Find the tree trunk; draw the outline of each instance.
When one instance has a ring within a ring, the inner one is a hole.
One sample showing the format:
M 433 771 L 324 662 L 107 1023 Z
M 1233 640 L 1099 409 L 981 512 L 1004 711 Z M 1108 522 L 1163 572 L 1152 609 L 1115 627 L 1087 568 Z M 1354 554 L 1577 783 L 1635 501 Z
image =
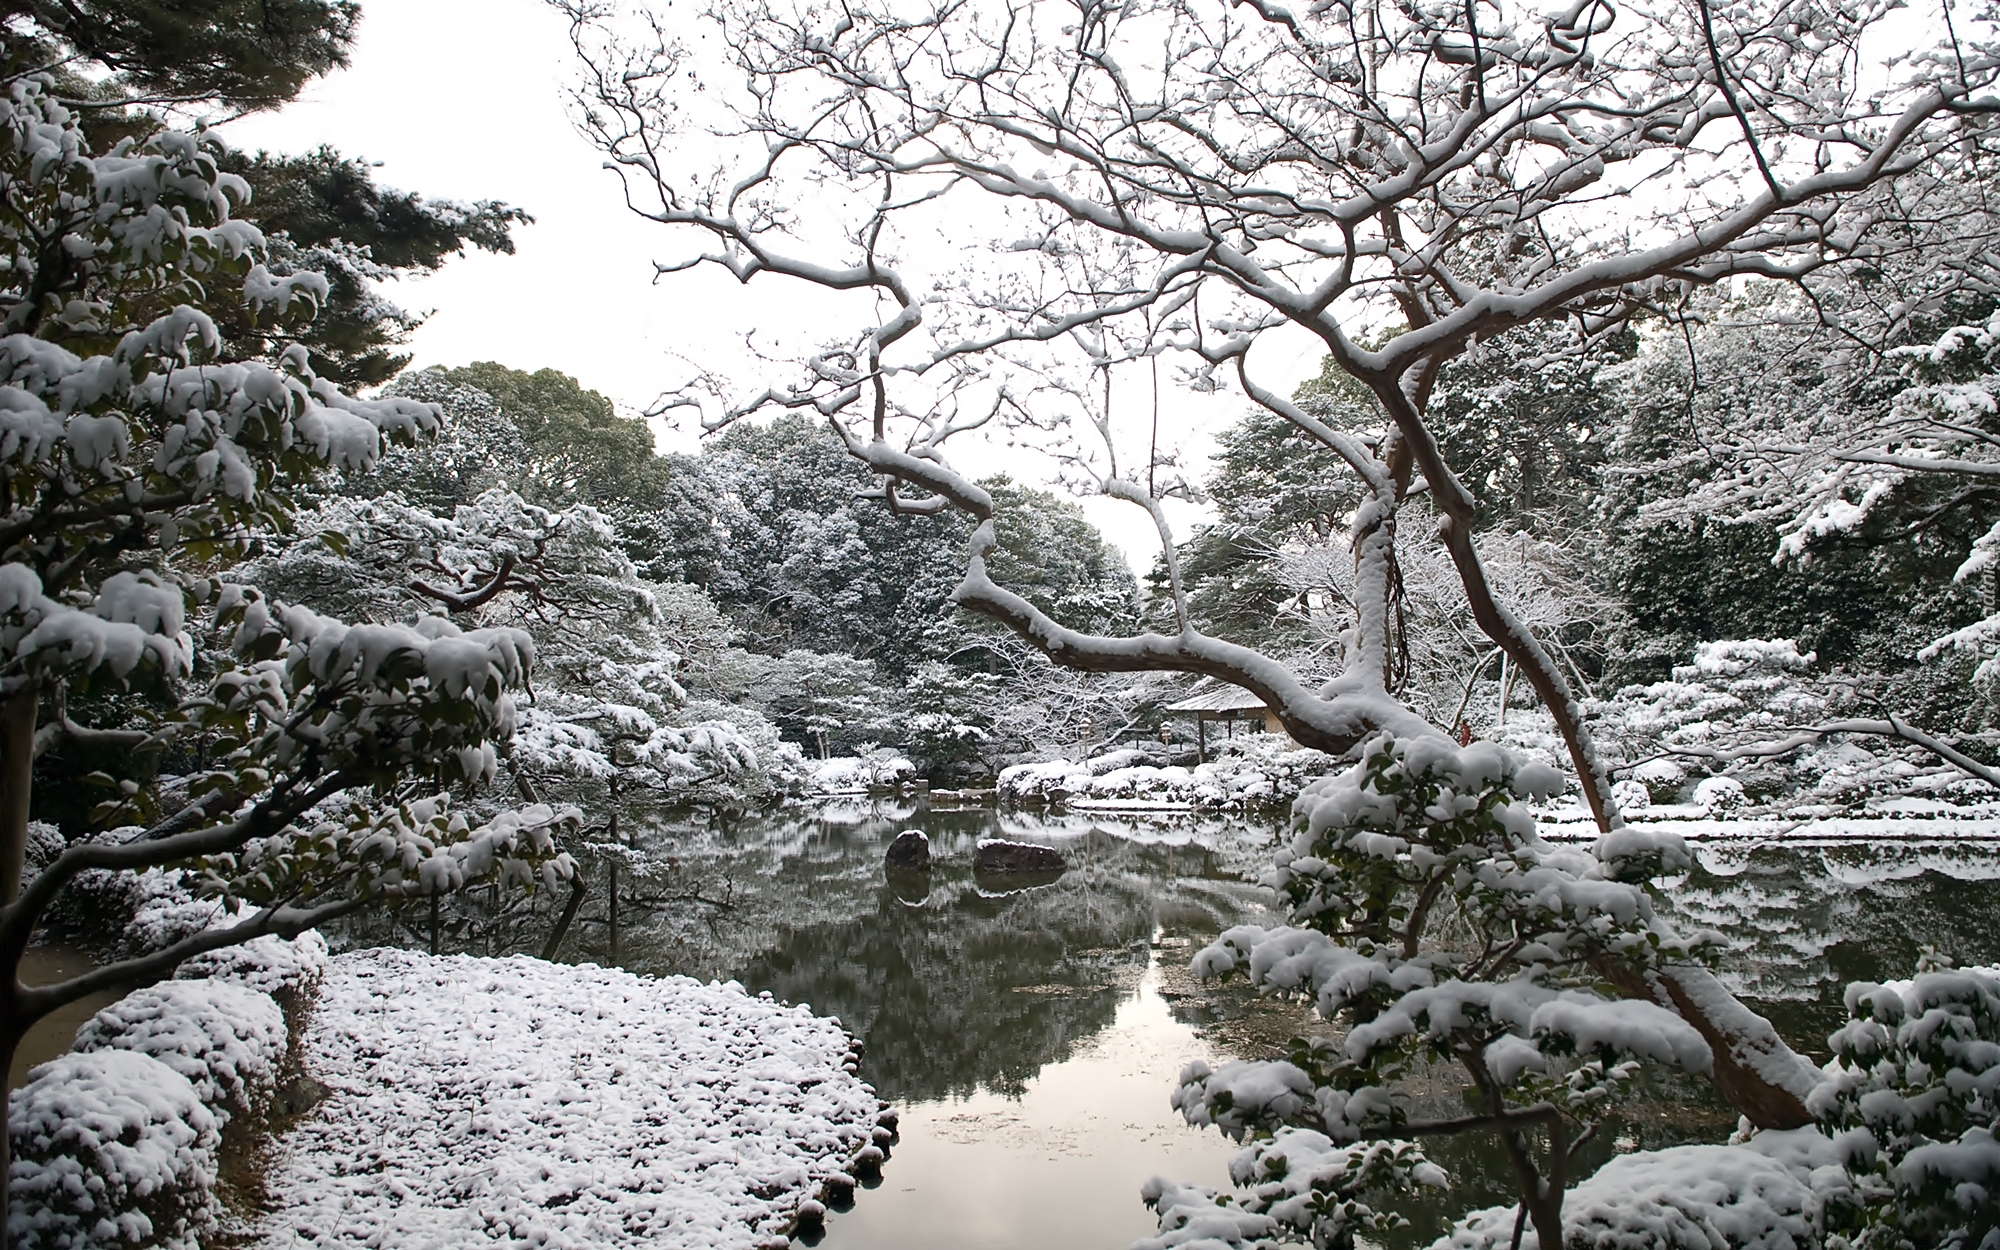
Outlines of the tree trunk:
M 1472 535 L 1479 504 L 1451 470 L 1426 423 L 1418 402 L 1411 399 L 1395 379 L 1369 380 L 1370 387 L 1384 407 L 1426 481 L 1440 517 L 1438 534 L 1456 566 L 1474 621 L 1507 656 L 1518 673 L 1525 675 L 1564 739 L 1584 797 L 1600 830 L 1607 831 L 1621 823 L 1606 774 L 1569 685 L 1551 656 L 1527 628 L 1494 595 Z
M 572 878 L 572 892 L 542 952 L 542 959 L 554 962 L 561 943 L 576 915 L 587 893 L 587 886 L 580 872 Z
M 4 744 L 4 761 L 0 761 L 0 906 L 12 904 L 19 895 L 23 877 L 32 785 L 32 774 L 38 703 L 38 690 L 31 684 L 8 698 L 0 712 L 0 744 Z
M 8 1216 L 11 1212 L 11 1067 L 26 1027 L 20 1020 L 12 999 L 14 978 L 10 974 L 7 987 L 0 989 L 0 1001 L 7 1009 L 1 1017 L 7 1022 L 0 1029 L 0 1072 L 6 1073 L 8 1078 L 5 1106 L 5 1123 L 0 1125 L 0 1250 L 11 1250 L 12 1240 L 7 1231 Z
M 1729 1103 L 1759 1129 L 1792 1129 L 1814 1122 L 1804 1100 L 1819 1079 L 1817 1069 L 1790 1049 L 1767 1020 L 1743 1005 L 1705 969 L 1690 966 L 1643 976 L 1609 959 L 1597 962 L 1594 969 L 1625 997 L 1653 1002 L 1676 1012 L 1696 1029 L 1710 1045 L 1713 1059 L 1712 1082 Z

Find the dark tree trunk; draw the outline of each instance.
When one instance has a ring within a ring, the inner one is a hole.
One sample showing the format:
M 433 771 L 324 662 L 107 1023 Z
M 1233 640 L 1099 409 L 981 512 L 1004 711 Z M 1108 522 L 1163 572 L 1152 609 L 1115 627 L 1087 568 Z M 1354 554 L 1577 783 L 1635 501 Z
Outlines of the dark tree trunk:
M 32 685 L 7 698 L 0 715 L 0 751 L 4 751 L 4 761 L 0 761 L 0 907 L 12 903 L 19 895 L 24 872 L 26 843 L 32 788 L 33 749 L 38 709 L 38 693 Z

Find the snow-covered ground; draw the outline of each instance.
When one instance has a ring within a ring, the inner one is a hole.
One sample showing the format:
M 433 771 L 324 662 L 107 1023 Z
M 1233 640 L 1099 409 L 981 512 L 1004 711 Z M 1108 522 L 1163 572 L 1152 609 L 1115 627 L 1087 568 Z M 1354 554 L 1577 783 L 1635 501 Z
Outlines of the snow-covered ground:
M 727 986 L 516 958 L 437 957 L 379 948 L 332 959 L 306 1043 L 307 1070 L 331 1092 L 281 1143 L 266 1183 L 283 1204 L 259 1229 L 262 1247 L 392 1246 L 417 1250 L 499 1242 L 551 1247 L 727 1250 L 731 1247 L 782 1246 L 801 1205 L 868 1147 L 881 1109 L 872 1090 L 852 1074 L 851 1040 L 837 1022 Z
M 1835 811 L 1807 805 L 1749 811 L 1727 804 L 1706 805 L 1695 803 L 1631 805 L 1622 810 L 1628 822 L 1636 826 L 1671 831 L 1690 841 L 1870 841 L 1874 840 L 1927 841 L 2000 840 L 2000 802 L 1975 800 L 1957 801 L 1921 796 L 1870 798 L 1850 809 Z M 1599 833 L 1587 810 L 1572 794 L 1535 809 L 1541 836 L 1554 840 L 1595 840 Z

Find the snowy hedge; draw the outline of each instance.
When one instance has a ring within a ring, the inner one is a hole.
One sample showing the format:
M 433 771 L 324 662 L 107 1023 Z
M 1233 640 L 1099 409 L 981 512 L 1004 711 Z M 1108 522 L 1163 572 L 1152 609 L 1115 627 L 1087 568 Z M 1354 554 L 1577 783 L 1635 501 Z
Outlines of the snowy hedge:
M 14 1155 L 11 1201 L 7 1222 L 10 1244 L 18 1250 L 70 1250 L 141 1245 L 177 1250 L 198 1250 L 204 1235 L 216 1225 L 218 1207 L 213 1194 L 219 1137 L 217 1121 L 186 1077 L 152 1056 L 130 1050 L 108 1049 L 64 1055 L 36 1069 L 30 1082 L 12 1095 L 9 1124 Z
M 837 1022 L 723 985 L 516 958 L 435 957 L 384 948 L 334 957 L 307 1040 L 307 1063 L 331 1094 L 286 1140 L 268 1182 L 287 1202 L 262 1231 L 287 1245 L 390 1244 L 417 1250 L 487 1243 L 706 1250 L 782 1244 L 799 1207 L 868 1146 L 880 1110 L 875 1095 L 851 1071 L 851 1040 Z
M 283 1012 L 270 994 L 230 981 L 178 980 L 140 989 L 101 1010 L 78 1031 L 74 1047 L 77 1052 L 120 1050 L 150 1055 L 189 1080 L 204 1105 L 220 1115 L 259 1115 L 269 1102 L 287 1051 L 287 1029 Z
M 176 978 L 230 981 L 261 992 L 278 1001 L 289 1012 L 297 1012 L 310 1002 L 325 974 L 329 953 L 326 941 L 317 931 L 309 930 L 291 940 L 269 935 L 192 957 L 181 964 Z

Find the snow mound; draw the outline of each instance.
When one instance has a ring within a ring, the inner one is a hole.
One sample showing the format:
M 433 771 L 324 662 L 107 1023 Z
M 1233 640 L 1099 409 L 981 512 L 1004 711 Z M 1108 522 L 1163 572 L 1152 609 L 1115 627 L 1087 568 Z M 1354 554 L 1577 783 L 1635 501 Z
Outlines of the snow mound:
M 7 1228 L 11 1245 L 21 1250 L 79 1250 L 139 1243 L 168 1250 L 199 1250 L 201 1238 L 216 1225 L 217 1209 L 213 1194 L 219 1136 L 216 1121 L 186 1078 L 149 1054 L 113 1049 L 63 1055 L 35 1069 L 30 1082 L 11 1097 L 9 1129 L 14 1151 Z
M 74 1047 L 77 1052 L 120 1050 L 150 1055 L 189 1080 L 203 1104 L 223 1114 L 257 1115 L 274 1089 L 287 1047 L 287 1030 L 283 1012 L 272 997 L 247 986 L 221 981 L 176 980 L 138 990 L 99 1012 L 78 1030 Z
M 385 948 L 334 957 L 306 1041 L 306 1066 L 332 1091 L 316 1113 L 284 1140 L 268 1185 L 287 1202 L 259 1231 L 267 1247 L 392 1245 L 409 1250 L 489 1243 L 661 1250 L 781 1245 L 799 1206 L 868 1144 L 880 1107 L 871 1089 L 847 1070 L 851 1040 L 837 1022 L 723 985 L 516 958 L 435 957 Z

